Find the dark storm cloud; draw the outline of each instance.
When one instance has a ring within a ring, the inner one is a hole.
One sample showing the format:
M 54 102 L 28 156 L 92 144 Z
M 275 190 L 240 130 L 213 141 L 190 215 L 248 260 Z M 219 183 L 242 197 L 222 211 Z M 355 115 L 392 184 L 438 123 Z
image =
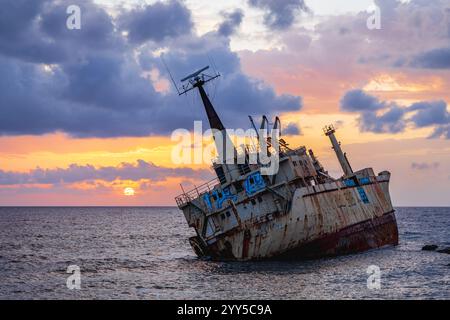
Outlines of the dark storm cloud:
M 357 112 L 361 115 L 358 119 L 361 131 L 367 131 L 377 133 L 398 133 L 403 132 L 407 125 L 410 124 L 417 128 L 428 127 L 434 127 L 434 131 L 430 138 L 435 138 L 444 137 L 450 140 L 450 114 L 447 110 L 447 105 L 445 101 L 421 101 L 405 107 L 398 106 L 394 103 L 388 103 L 366 93 L 362 90 L 353 90 L 346 93 L 341 100 L 341 109 L 345 111 Z M 409 118 L 406 116 L 412 114 Z
M 414 58 L 411 63 L 412 67 L 420 68 L 435 69 L 450 69 L 450 48 L 438 48 L 420 54 L 415 57 Z
M 64 48 L 69 56 L 73 56 L 75 52 L 82 50 L 88 50 L 88 51 L 109 49 L 116 50 L 124 50 L 124 42 L 122 38 L 117 35 L 113 21 L 111 16 L 104 10 L 90 1 L 76 0 L 64 0 L 62 1 L 54 1 L 46 3 L 43 7 L 39 17 L 39 27 L 44 37 L 50 38 L 60 46 Z M 75 31 L 67 29 L 66 24 L 68 16 L 66 10 L 69 5 L 79 5 L 81 12 L 81 29 Z
M 225 18 L 225 20 L 219 25 L 218 32 L 221 35 L 228 37 L 233 34 L 240 25 L 241 25 L 244 15 L 243 11 L 239 9 L 236 10 L 232 12 L 224 14 Z
M 285 29 L 291 26 L 294 22 L 296 14 L 298 14 L 301 12 L 309 12 L 310 10 L 305 4 L 304 0 L 249 0 L 248 2 L 250 6 L 256 7 L 265 11 L 264 19 L 264 23 L 269 27 L 275 29 Z
M 211 32 L 201 37 L 191 34 L 189 28 L 182 28 L 178 25 L 169 30 L 156 25 L 151 26 L 164 33 L 164 37 L 154 36 L 148 30 L 138 35 L 132 24 L 133 15 L 141 23 L 149 17 L 157 16 L 165 21 L 173 21 L 174 17 L 185 17 L 185 27 L 190 16 L 189 11 L 178 1 L 144 7 L 124 13 L 117 20 L 130 26 L 128 43 L 119 29 L 115 28 L 116 21 L 103 9 L 90 1 L 69 1 L 33 1 L 29 7 L 23 2 L 6 1 L 9 13 L 0 12 L 0 26 L 13 24 L 13 31 L 0 28 L 0 93 L 2 97 L 0 112 L 0 135 L 40 134 L 62 131 L 74 136 L 91 137 L 139 136 L 168 134 L 177 128 L 191 128 L 194 120 L 204 119 L 201 103 L 197 98 L 193 106 L 191 98 L 180 98 L 173 92 L 157 92 L 149 76 L 143 74 L 158 68 L 163 76 L 167 75 L 159 58 L 154 57 L 152 52 L 163 47 L 167 49 L 168 62 L 172 69 L 183 76 L 209 63 L 209 57 L 213 58 L 223 75 L 214 102 L 221 116 L 233 126 L 243 125 L 246 114 L 271 113 L 301 109 L 301 98 L 288 95 L 277 95 L 273 89 L 260 81 L 247 76 L 242 72 L 239 57 L 230 50 L 228 38 L 216 32 Z M 81 30 L 67 30 L 66 25 L 66 5 L 78 3 L 82 11 Z M 136 46 L 133 42 L 146 40 L 154 40 Z M 238 16 L 233 16 L 231 20 L 238 24 Z M 207 87 L 213 95 L 214 86 Z M 190 94 L 197 97 L 194 91 Z
M 39 29 L 39 15 L 48 1 L 8 0 L 1 1 L 0 20 L 0 53 L 8 56 L 15 57 L 28 61 L 49 63 L 60 61 L 65 57 L 64 49 L 59 46 L 50 39 L 45 37 Z
M 179 1 L 173 0 L 166 3 L 158 2 L 154 4 L 141 7 L 134 9 L 129 12 L 122 15 L 118 21 L 122 29 L 128 31 L 128 39 L 133 43 L 141 43 L 150 40 L 158 42 L 163 40 L 168 37 L 176 37 L 181 35 L 190 33 L 193 25 L 191 19 L 190 11 L 182 4 Z
M 195 170 L 187 168 L 172 168 L 160 167 L 143 160 L 137 160 L 137 163 L 123 163 L 116 167 L 108 166 L 96 168 L 91 165 L 82 165 L 72 164 L 67 168 L 45 169 L 37 168 L 26 173 L 6 171 L 0 170 L 0 185 L 35 184 L 54 184 L 73 183 L 97 180 L 101 180 L 110 182 L 116 180 L 127 180 L 138 181 L 142 179 L 148 179 L 154 181 L 161 181 L 165 180 L 169 177 L 206 178 L 210 176 L 210 172 L 206 170 Z
M 80 64 L 73 64 L 68 63 L 56 68 L 54 74 L 45 72 L 42 66 L 19 63 L 14 60 L 0 58 L 0 90 L 2 97 L 0 112 L 0 133 L 8 135 L 33 134 L 41 134 L 58 131 L 65 131 L 72 135 L 81 137 L 94 136 L 102 137 L 111 136 L 143 136 L 152 132 L 152 105 L 157 105 L 159 98 L 153 91 L 151 85 L 138 76 L 126 74 L 125 65 L 119 65 L 120 72 L 116 74 L 108 73 L 107 66 L 111 61 L 105 56 L 96 56 Z

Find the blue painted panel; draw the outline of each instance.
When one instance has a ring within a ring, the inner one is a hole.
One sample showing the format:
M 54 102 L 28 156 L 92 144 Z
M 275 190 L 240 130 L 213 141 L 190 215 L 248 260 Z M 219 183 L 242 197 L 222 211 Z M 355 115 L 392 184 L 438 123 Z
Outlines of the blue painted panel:
M 246 181 L 245 179 L 244 187 L 246 191 L 247 195 L 251 195 L 265 188 L 266 186 L 264 181 L 259 171 L 247 177 Z
M 206 205 L 207 205 L 208 209 L 212 210 L 213 209 L 210 197 L 210 196 L 208 193 L 203 195 L 203 200 Z
M 348 179 L 344 180 L 344 182 L 347 187 L 351 187 L 356 186 L 355 181 L 352 179 Z
M 358 187 L 357 189 L 359 193 L 361 200 L 365 203 L 369 203 L 369 200 L 366 193 L 365 194 L 365 190 L 361 187 Z
M 370 179 L 367 177 L 363 177 L 365 178 L 362 178 L 359 180 L 361 184 L 370 184 Z
M 213 192 L 213 194 L 215 194 L 217 198 L 217 200 L 216 205 L 218 209 L 221 209 L 224 201 L 228 199 L 232 199 L 230 200 L 235 201 L 237 200 L 237 196 L 232 194 L 231 191 L 230 187 L 228 187 L 223 189 L 220 196 L 219 197 L 219 193 L 216 191 Z

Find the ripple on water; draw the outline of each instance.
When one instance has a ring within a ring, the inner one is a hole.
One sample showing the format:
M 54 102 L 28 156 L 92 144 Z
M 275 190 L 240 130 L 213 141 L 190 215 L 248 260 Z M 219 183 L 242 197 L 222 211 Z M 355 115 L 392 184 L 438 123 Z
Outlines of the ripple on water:
M 432 252 L 420 251 L 425 242 L 449 246 L 450 208 L 398 208 L 397 214 L 400 236 L 400 246 L 335 258 L 297 262 L 264 261 L 260 262 L 216 262 L 198 259 L 194 255 L 187 240 L 193 233 L 186 226 L 183 215 L 175 208 L 0 208 L 0 272 L 2 280 L 0 284 L 0 298 L 13 299 L 196 299 L 323 299 L 450 298 L 448 270 L 450 265 L 449 255 Z M 67 267 L 74 264 L 81 267 L 81 290 L 67 290 Z M 378 265 L 381 270 L 381 290 L 367 290 L 368 265 Z

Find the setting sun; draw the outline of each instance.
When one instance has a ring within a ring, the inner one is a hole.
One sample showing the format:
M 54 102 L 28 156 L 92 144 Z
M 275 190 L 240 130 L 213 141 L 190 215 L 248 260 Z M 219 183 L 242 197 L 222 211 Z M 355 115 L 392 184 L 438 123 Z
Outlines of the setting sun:
M 124 195 L 127 196 L 134 196 L 135 194 L 135 190 L 133 188 L 129 187 L 128 187 L 124 189 Z

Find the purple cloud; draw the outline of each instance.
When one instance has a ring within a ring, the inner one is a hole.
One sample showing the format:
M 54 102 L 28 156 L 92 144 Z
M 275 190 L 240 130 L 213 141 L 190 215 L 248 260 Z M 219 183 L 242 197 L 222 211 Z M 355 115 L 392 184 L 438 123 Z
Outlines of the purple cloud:
M 160 42 L 167 38 L 177 37 L 191 33 L 193 27 L 193 23 L 191 19 L 191 13 L 182 3 L 176 0 L 172 0 L 165 3 L 161 2 L 157 2 L 153 4 L 136 8 L 121 15 L 119 21 L 121 29 L 128 32 L 127 39 L 133 43 L 139 44 L 150 40 Z
M 412 63 L 411 61 L 411 66 L 419 68 L 436 69 L 450 69 L 450 48 L 437 48 L 420 54 L 413 58 Z
M 159 58 L 154 56 L 155 50 L 168 49 L 167 60 L 173 70 L 183 76 L 209 63 L 208 56 L 214 58 L 222 74 L 220 90 L 214 103 L 227 124 L 243 127 L 243 115 L 298 110 L 302 107 L 300 97 L 289 95 L 277 95 L 273 88 L 259 80 L 249 77 L 243 73 L 239 58 L 230 48 L 229 40 L 216 30 L 199 37 L 191 32 L 190 12 L 181 2 L 173 1 L 144 6 L 120 13 L 116 19 L 91 0 L 34 1 L 30 6 L 27 1 L 5 0 L 1 7 L 9 14 L 0 14 L 0 39 L 0 93 L 2 97 L 2 107 L 0 111 L 0 135 L 44 134 L 61 131 L 77 137 L 93 137 L 140 136 L 168 134 L 177 128 L 191 128 L 194 120 L 205 119 L 201 105 L 189 103 L 189 99 L 181 98 L 173 92 L 159 92 L 148 74 L 156 69 L 165 77 L 166 73 Z M 82 12 L 82 30 L 67 30 L 66 25 L 66 7 L 70 4 L 80 5 Z M 237 24 L 240 15 L 231 15 L 224 20 Z M 128 30 L 128 39 L 123 33 Z
M 344 111 L 357 112 L 361 115 L 358 119 L 361 131 L 365 131 L 377 133 L 398 133 L 403 132 L 409 122 L 417 128 L 428 127 L 434 127 L 434 132 L 429 138 L 436 138 L 441 137 L 450 138 L 450 114 L 447 110 L 447 104 L 443 101 L 425 101 L 414 103 L 407 107 L 403 107 L 399 106 L 394 103 L 381 101 L 377 98 L 364 92 L 363 90 L 353 90 L 346 93 L 341 100 L 341 109 Z M 409 118 L 406 115 L 413 113 Z
M 234 33 L 235 33 L 236 29 L 241 25 L 244 15 L 243 11 L 239 9 L 237 9 L 231 12 L 225 13 L 224 12 L 224 17 L 225 17 L 224 21 L 219 25 L 218 32 L 221 35 L 228 37 Z
M 382 109 L 386 107 L 385 103 L 378 100 L 376 97 L 369 95 L 362 90 L 357 89 L 346 92 L 340 101 L 340 105 L 342 110 L 351 112 L 366 111 L 376 111 Z
M 424 162 L 420 163 L 413 162 L 411 165 L 411 168 L 417 170 L 422 170 L 437 169 L 440 165 L 441 164 L 437 162 L 429 163 Z
M 282 130 L 282 134 L 285 135 L 302 135 L 301 129 L 300 128 L 297 124 L 293 123 L 290 123 Z
M 296 14 L 302 12 L 310 12 L 310 10 L 305 4 L 304 0 L 249 0 L 248 2 L 250 6 L 254 7 L 259 8 L 265 11 L 264 22 L 268 27 L 281 30 L 290 27 L 294 22 Z
M 97 180 L 109 181 L 120 180 L 129 180 L 138 181 L 142 179 L 146 179 L 154 181 L 163 181 L 170 177 L 183 177 L 205 179 L 211 178 L 211 174 L 209 170 L 195 170 L 188 168 L 170 168 L 157 166 L 149 162 L 138 159 L 136 163 L 122 163 L 117 166 L 106 166 L 97 168 L 91 165 L 82 165 L 72 164 L 67 168 L 43 169 L 37 168 L 26 173 L 0 170 L 0 185 L 33 184 L 67 184 Z

